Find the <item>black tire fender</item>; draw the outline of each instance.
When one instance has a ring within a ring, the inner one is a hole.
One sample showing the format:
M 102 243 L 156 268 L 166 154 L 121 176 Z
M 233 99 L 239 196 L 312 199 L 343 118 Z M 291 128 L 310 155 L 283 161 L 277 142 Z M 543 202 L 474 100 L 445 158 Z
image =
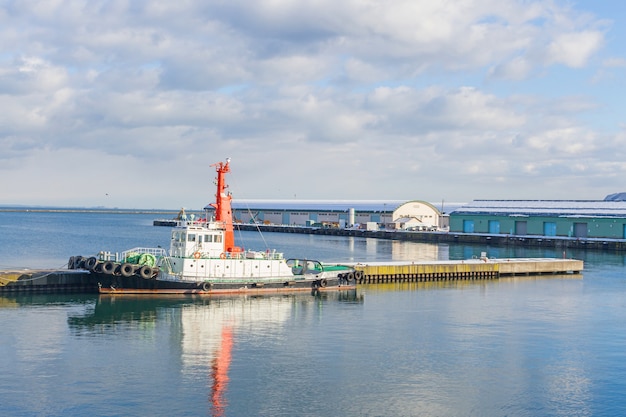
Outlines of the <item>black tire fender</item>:
M 142 278 L 147 279 L 151 278 L 153 272 L 151 267 L 147 265 L 145 265 L 140 268 L 139 273 Z
M 84 267 L 83 262 L 84 264 L 84 259 L 83 257 L 79 255 L 74 257 L 74 264 L 73 269 L 81 269 Z
M 120 271 L 121 275 L 125 277 L 129 277 L 133 275 L 134 272 L 134 268 L 132 264 L 128 263 L 123 263 L 121 266 Z
M 116 266 L 114 262 L 110 261 L 105 261 L 102 265 L 102 271 L 107 274 L 113 274 L 115 270 Z
M 96 266 L 98 262 L 96 258 L 94 257 L 90 257 L 85 261 L 85 265 L 86 269 L 93 270 Z

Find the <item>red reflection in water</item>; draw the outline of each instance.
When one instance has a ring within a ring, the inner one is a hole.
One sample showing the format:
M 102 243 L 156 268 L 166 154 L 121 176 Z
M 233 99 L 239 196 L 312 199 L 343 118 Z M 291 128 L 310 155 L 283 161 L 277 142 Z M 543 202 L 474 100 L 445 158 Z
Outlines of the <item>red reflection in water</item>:
M 222 331 L 221 344 L 219 349 L 212 363 L 212 379 L 213 383 L 211 392 L 212 414 L 215 417 L 223 416 L 227 404 L 224 397 L 228 383 L 228 371 L 231 361 L 231 355 L 233 343 L 233 331 L 231 326 L 225 326 Z

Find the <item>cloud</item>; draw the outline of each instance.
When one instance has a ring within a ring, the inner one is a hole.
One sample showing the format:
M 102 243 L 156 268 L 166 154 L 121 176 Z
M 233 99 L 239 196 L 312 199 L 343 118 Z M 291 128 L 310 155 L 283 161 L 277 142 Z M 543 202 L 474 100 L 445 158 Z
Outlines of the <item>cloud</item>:
M 596 31 L 585 31 L 576 33 L 566 33 L 558 35 L 550 44 L 547 49 L 547 61 L 550 63 L 561 63 L 571 67 L 578 68 L 583 67 L 587 62 L 592 54 L 596 52 L 601 46 L 603 38 L 602 34 Z
M 614 58 L 605 59 L 607 60 L 603 61 L 603 66 L 609 68 L 626 68 L 626 60 L 625 58 L 617 57 L 612 57 Z
M 527 58 L 520 56 L 513 58 L 510 60 L 492 67 L 489 71 L 489 78 L 512 80 L 518 81 L 527 78 L 535 67 L 533 65 Z
M 595 65 L 607 43 L 605 36 L 609 23 L 563 2 L 494 1 L 435 2 L 423 0 L 373 1 L 288 0 L 230 1 L 22 1 L 0 5 L 0 147 L 0 176 L 16 180 L 0 184 L 0 204 L 32 203 L 103 204 L 98 193 L 77 195 L 69 185 L 53 189 L 36 180 L 43 177 L 58 184 L 116 184 L 107 204 L 121 206 L 186 207 L 201 206 L 211 197 L 209 164 L 226 157 L 233 157 L 233 176 L 242 198 L 278 198 L 295 195 L 307 198 L 471 199 L 473 184 L 490 184 L 500 197 L 523 192 L 520 177 L 561 173 L 565 181 L 582 171 L 570 169 L 577 157 L 588 172 L 612 162 L 619 168 L 616 134 L 596 131 L 580 119 L 600 106 L 595 100 L 560 78 L 562 66 L 573 72 Z M 142 196 L 125 184 L 146 175 L 151 181 L 142 182 Z M 623 60 L 615 53 L 603 66 L 618 69 Z M 536 82 L 556 85 L 553 95 L 544 95 Z M 526 189 L 529 195 L 538 189 L 531 184 Z

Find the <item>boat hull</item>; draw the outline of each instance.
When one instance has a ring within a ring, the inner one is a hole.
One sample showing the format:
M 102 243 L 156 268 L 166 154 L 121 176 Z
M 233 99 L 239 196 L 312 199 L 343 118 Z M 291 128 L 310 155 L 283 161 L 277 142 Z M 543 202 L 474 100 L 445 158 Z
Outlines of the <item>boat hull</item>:
M 184 289 L 180 288 L 166 289 L 147 289 L 125 288 L 106 288 L 102 287 L 98 290 L 100 294 L 121 295 L 153 295 L 157 294 L 168 295 L 235 295 L 239 294 L 252 295 L 257 295 L 304 292 L 313 294 L 323 292 L 349 291 L 357 289 L 353 286 L 317 288 L 304 287 L 293 288 L 248 288 L 244 287 L 238 288 L 213 288 L 209 290 L 197 289 Z
M 253 294 L 308 292 L 326 292 L 351 290 L 356 288 L 354 281 L 350 282 L 339 277 L 295 279 L 291 280 L 260 280 L 256 282 L 231 280 L 215 282 L 207 281 L 173 281 L 156 278 L 146 279 L 136 275 L 126 277 L 95 273 L 98 281 L 99 293 L 104 294 L 194 294 L 203 295 Z

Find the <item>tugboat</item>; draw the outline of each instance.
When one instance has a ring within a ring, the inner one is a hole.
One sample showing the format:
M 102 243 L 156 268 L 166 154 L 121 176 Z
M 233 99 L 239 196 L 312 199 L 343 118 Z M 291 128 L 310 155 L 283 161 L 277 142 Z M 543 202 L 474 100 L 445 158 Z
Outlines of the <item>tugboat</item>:
M 230 172 L 230 159 L 211 165 L 216 168 L 216 201 L 205 208 L 204 218 L 198 220 L 194 218 L 182 219 L 172 228 L 169 252 L 162 248 L 150 248 L 136 247 L 120 253 L 102 252 L 92 257 L 72 256 L 68 262 L 68 269 L 87 269 L 96 277 L 100 294 L 225 294 L 312 291 L 333 291 L 354 289 L 361 273 L 346 265 L 324 263 L 308 259 L 285 259 L 282 253 L 268 250 L 261 251 L 247 250 L 235 245 L 234 232 L 231 204 L 232 197 L 225 180 L 226 174 Z

